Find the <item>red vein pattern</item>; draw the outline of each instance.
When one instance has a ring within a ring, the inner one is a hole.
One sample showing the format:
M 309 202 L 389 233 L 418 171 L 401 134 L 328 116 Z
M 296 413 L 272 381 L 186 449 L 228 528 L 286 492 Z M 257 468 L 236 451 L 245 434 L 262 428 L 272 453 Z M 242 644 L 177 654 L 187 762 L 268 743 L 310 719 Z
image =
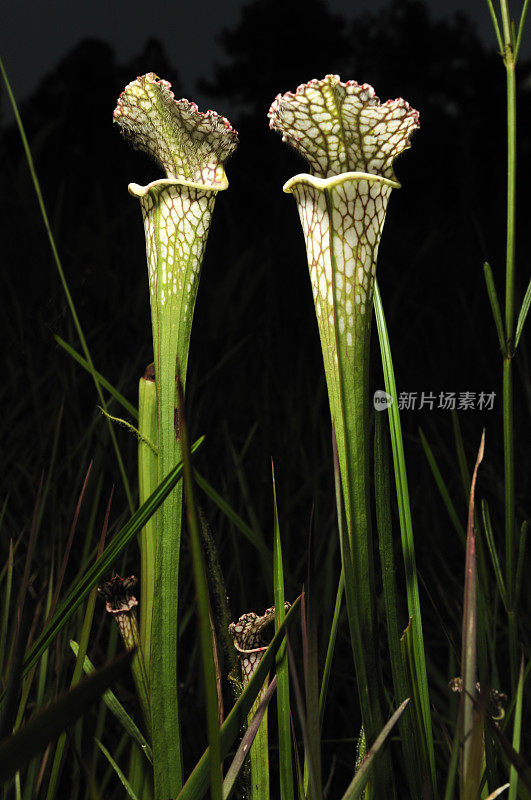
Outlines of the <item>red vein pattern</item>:
M 280 132 L 283 139 L 297 149 L 309 162 L 312 174 L 324 178 L 347 172 L 364 172 L 395 180 L 391 162 L 409 145 L 409 136 L 418 125 L 418 114 L 402 97 L 382 104 L 369 84 L 360 85 L 355 81 L 341 82 L 338 75 L 328 75 L 321 80 L 313 80 L 298 87 L 296 91 L 277 96 L 269 111 L 270 128 Z
M 113 117 L 122 133 L 135 147 L 148 153 L 162 166 L 168 178 L 209 185 L 213 188 L 225 188 L 226 178 L 222 164 L 238 145 L 238 135 L 226 118 L 212 111 L 200 112 L 196 104 L 185 99 L 175 100 L 170 83 L 160 79 L 153 73 L 147 73 L 128 84 L 120 96 Z

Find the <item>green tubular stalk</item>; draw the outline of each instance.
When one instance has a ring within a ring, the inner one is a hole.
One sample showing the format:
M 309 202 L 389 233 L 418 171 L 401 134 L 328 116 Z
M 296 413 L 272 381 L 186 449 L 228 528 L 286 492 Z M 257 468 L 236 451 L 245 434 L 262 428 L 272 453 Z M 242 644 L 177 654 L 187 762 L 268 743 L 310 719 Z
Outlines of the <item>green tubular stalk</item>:
M 129 84 L 119 98 L 113 117 L 123 134 L 137 148 L 149 153 L 165 171 L 167 177 L 142 186 L 131 182 L 129 192 L 140 200 L 145 230 L 153 337 L 157 414 L 157 483 L 161 482 L 180 459 L 179 433 L 176 427 L 176 371 L 185 385 L 190 334 L 202 260 L 216 195 L 229 186 L 222 164 L 237 145 L 237 135 L 226 119 L 212 112 L 200 113 L 196 105 L 185 100 L 175 101 L 170 84 L 149 72 Z M 182 785 L 182 762 L 177 689 L 178 585 L 182 514 L 182 484 L 178 484 L 157 515 L 152 594 L 153 598 L 148 683 L 150 690 L 151 718 L 158 720 L 153 729 L 155 799 L 162 800 L 178 794 Z
M 295 196 L 306 241 L 308 261 L 323 355 L 332 422 L 335 430 L 348 532 L 348 554 L 354 569 L 355 583 L 344 581 L 348 610 L 356 609 L 362 646 L 353 645 L 361 710 L 368 745 L 372 744 L 383 724 L 376 650 L 375 586 L 369 488 L 369 459 L 370 445 L 368 431 L 369 390 L 368 379 L 370 334 L 377 253 L 391 188 L 400 188 L 392 169 L 393 159 L 409 146 L 409 136 L 418 125 L 418 114 L 402 99 L 380 104 L 371 87 L 351 81 L 342 84 L 338 76 L 330 75 L 300 86 L 296 92 L 277 96 L 269 112 L 270 126 L 275 129 L 306 158 L 312 173 L 297 175 L 285 184 L 284 190 Z M 369 686 L 360 686 L 364 674 Z
M 514 593 L 516 565 L 515 483 L 514 450 L 513 387 L 512 362 L 514 351 L 514 293 L 515 271 L 515 210 L 516 188 L 516 94 L 515 71 L 516 62 L 513 47 L 513 40 L 507 0 L 501 0 L 500 4 L 501 10 L 504 45 L 503 58 L 506 71 L 507 111 L 507 208 L 506 263 L 505 326 L 506 343 L 503 364 L 503 425 L 504 447 L 505 501 L 505 545 L 507 598 L 509 609 L 509 651 L 511 674 L 511 684 L 514 692 L 517 670 L 517 625 Z

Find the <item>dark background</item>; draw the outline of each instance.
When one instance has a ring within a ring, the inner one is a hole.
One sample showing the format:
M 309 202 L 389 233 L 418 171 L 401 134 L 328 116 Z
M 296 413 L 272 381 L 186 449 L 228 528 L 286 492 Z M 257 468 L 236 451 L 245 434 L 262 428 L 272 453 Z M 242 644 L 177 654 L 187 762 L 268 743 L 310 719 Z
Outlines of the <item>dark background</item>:
M 316 556 L 337 563 L 327 396 L 301 230 L 294 200 L 282 192 L 282 183 L 305 166 L 268 127 L 266 113 L 276 94 L 331 72 L 373 85 L 381 100 L 401 96 L 420 111 L 421 129 L 395 167 L 403 188 L 392 195 L 380 249 L 378 275 L 389 331 L 399 392 L 497 392 L 493 411 L 460 412 L 466 455 L 472 466 L 483 427 L 488 437 L 480 494 L 488 498 L 502 551 L 503 479 L 501 411 L 501 359 L 483 276 L 483 261 L 491 262 L 500 299 L 504 297 L 505 219 L 505 73 L 490 30 L 487 4 L 429 3 L 407 0 L 377 7 L 319 0 L 256 0 L 247 4 L 225 3 L 215 9 L 177 4 L 122 5 L 90 4 L 95 14 L 47 3 L 45 12 L 20 6 L 4 27 L 2 56 L 15 90 L 67 279 L 98 370 L 136 404 L 137 383 L 152 355 L 144 243 L 139 204 L 127 194 L 128 181 L 145 182 L 161 176 L 150 161 L 124 143 L 111 121 L 116 99 L 128 81 L 150 70 L 172 82 L 174 92 L 227 115 L 240 134 L 240 146 L 227 165 L 230 189 L 218 197 L 197 301 L 189 365 L 187 408 L 193 434 L 208 434 L 198 467 L 233 506 L 271 541 L 272 521 L 270 459 L 274 459 L 290 594 L 295 595 L 304 579 L 309 521 L 313 507 Z M 0 535 L 3 547 L 28 526 L 40 473 L 50 468 L 53 437 L 60 407 L 64 407 L 54 468 L 54 493 L 40 538 L 44 562 L 70 524 L 70 507 L 90 458 L 94 458 L 103 497 L 115 483 L 114 513 L 125 513 L 124 494 L 91 379 L 54 343 L 56 333 L 80 349 L 50 252 L 5 92 L 1 98 L 2 131 L 0 147 L 2 253 L 0 334 L 4 368 L 1 388 L 2 500 L 9 496 Z M 449 411 L 423 409 L 402 414 L 419 568 L 432 596 L 423 600 L 428 628 L 433 620 L 429 658 L 442 669 L 447 649 L 433 607 L 449 594 L 458 621 L 464 554 L 435 488 L 419 440 L 419 425 L 431 441 L 462 521 L 466 522 L 466 499 L 459 477 Z M 271 588 L 256 572 L 256 554 L 202 498 L 218 547 L 234 615 L 271 605 Z M 528 35 L 518 72 L 519 138 L 517 310 L 528 282 L 530 249 L 529 202 L 525 181 L 530 169 L 531 71 Z M 515 376 L 518 519 L 525 518 L 529 489 L 529 414 L 531 390 L 527 336 L 523 333 Z M 134 482 L 136 442 L 126 431 L 117 432 Z M 383 388 L 376 336 L 372 351 L 372 389 Z

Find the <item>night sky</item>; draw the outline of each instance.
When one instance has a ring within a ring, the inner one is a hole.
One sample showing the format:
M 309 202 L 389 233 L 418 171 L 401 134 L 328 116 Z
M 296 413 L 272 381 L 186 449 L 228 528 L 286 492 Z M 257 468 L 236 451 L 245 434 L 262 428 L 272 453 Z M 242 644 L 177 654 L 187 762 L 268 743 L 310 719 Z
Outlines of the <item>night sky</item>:
M 17 98 L 24 99 L 38 84 L 41 78 L 81 40 L 88 37 L 97 38 L 113 45 L 119 61 L 126 62 L 140 51 L 147 38 L 153 37 L 161 40 L 170 60 L 178 70 L 187 94 L 204 108 L 209 102 L 196 87 L 197 78 L 210 76 L 212 63 L 222 58 L 217 39 L 221 29 L 235 25 L 245 4 L 242 0 L 223 0 L 219 2 L 192 2 L 160 0 L 93 0 L 81 3 L 58 0 L 37 3 L 33 0 L 20 0 L 17 4 L 10 3 L 4 11 L 0 33 L 0 52 Z M 495 42 L 486 0 L 428 0 L 427 4 L 436 18 L 457 11 L 465 12 L 475 24 L 485 44 L 492 46 Z M 373 10 L 387 4 L 382 0 L 328 0 L 329 9 L 351 19 L 364 10 Z M 522 2 L 510 3 L 514 17 L 518 17 Z M 522 55 L 527 56 L 531 51 L 529 39 L 523 44 Z M 215 110 L 230 115 L 231 108 L 222 104 Z M 355 79 L 363 83 L 364 76 L 344 75 L 343 79 Z M 278 87 L 283 91 L 296 87 Z M 274 53 L 275 41 L 270 45 Z

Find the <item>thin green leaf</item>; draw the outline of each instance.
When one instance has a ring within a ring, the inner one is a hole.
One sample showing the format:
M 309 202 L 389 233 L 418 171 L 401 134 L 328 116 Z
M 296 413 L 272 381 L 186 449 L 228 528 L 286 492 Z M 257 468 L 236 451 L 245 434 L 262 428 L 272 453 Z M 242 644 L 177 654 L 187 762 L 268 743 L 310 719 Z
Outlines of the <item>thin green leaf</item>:
M 387 628 L 387 637 L 395 698 L 395 702 L 403 702 L 408 696 L 407 676 L 400 646 L 400 628 L 398 617 L 399 600 L 396 582 L 396 570 L 394 558 L 391 513 L 391 498 L 386 420 L 383 414 L 375 413 L 374 469 L 375 477 L 375 501 L 378 539 Z M 410 791 L 412 797 L 420 797 L 422 792 L 423 777 L 415 743 L 422 731 L 415 729 L 413 711 L 410 707 L 400 722 L 400 739 L 404 756 L 403 762 Z
M 101 404 L 106 409 L 106 405 L 100 385 L 96 375 L 90 352 L 84 334 L 66 278 L 49 220 L 40 185 L 31 152 L 17 104 L 1 58 L 0 59 L 0 71 L 15 118 L 16 123 L 18 128 L 37 200 L 55 264 L 58 272 L 65 296 L 85 357 L 90 369 Z M 131 513 L 134 508 L 134 503 L 121 454 L 113 427 L 108 422 L 108 428 L 115 453 Z
M 507 611 L 507 604 L 505 586 L 493 534 L 490 513 L 487 502 L 484 498 L 481 503 L 482 515 L 488 547 L 495 576 L 501 599 Z
M 456 410 L 452 410 L 451 413 L 454 437 L 454 441 L 463 490 L 463 493 L 467 503 L 469 499 L 471 478 L 466 457 L 464 443 L 458 415 Z
M 500 748 L 511 765 L 515 767 L 517 773 L 520 781 L 525 784 L 526 788 L 531 792 L 531 767 L 514 748 L 507 738 L 501 730 L 498 724 L 487 715 L 486 720 L 488 726 L 493 736 L 496 740 Z
M 512 746 L 515 752 L 519 754 L 521 741 L 522 721 L 523 692 L 524 682 L 524 659 L 522 654 L 519 674 L 519 678 L 517 688 L 513 728 L 513 737 Z M 511 764 L 509 782 L 510 780 L 509 800 L 516 800 L 517 796 L 518 782 L 518 773 L 514 765 Z
M 285 630 L 290 626 L 295 618 L 300 602 L 299 597 L 293 604 L 281 626 L 275 633 L 251 679 L 227 717 L 220 730 L 221 757 L 225 758 L 237 737 L 256 698 L 265 680 L 280 645 L 284 639 Z M 207 749 L 194 769 L 178 796 L 177 800 L 199 800 L 208 792 L 209 780 L 209 750 Z
M 388 410 L 390 425 L 394 468 L 406 582 L 406 589 L 409 615 L 413 618 L 414 653 L 423 724 L 423 736 L 426 750 L 428 754 L 432 794 L 437 797 L 437 789 L 434 747 L 424 645 L 413 536 L 408 487 L 398 402 L 390 345 L 381 298 L 377 281 L 375 281 L 374 307 L 376 316 L 386 391 L 394 399 Z
M 514 52 L 514 58 L 516 63 L 516 59 L 517 60 L 520 48 L 522 36 L 527 14 L 529 5 L 529 0 L 524 0 L 524 3 L 520 17 Z
M 514 349 L 517 348 L 531 303 L 531 280 L 530 280 L 522 303 L 517 322 Z M 527 7 L 529 0 L 526 0 L 526 7 Z
M 344 573 L 341 569 L 336 598 L 326 655 L 321 685 L 319 704 L 320 726 L 322 730 L 328 688 L 339 622 L 344 591 Z
M 409 698 L 406 698 L 393 714 L 377 737 L 358 770 L 342 798 L 342 800 L 355 800 L 360 797 L 371 776 L 374 769 L 377 757 L 392 729 L 402 714 L 409 702 Z
M 462 543 L 465 544 L 466 534 L 455 508 L 431 448 L 421 428 L 418 428 L 422 445 L 427 459 L 441 496 L 449 515 L 451 521 Z
M 502 319 L 501 310 L 491 268 L 488 262 L 484 262 L 484 275 L 489 299 L 497 332 L 501 353 L 504 358 L 506 355 L 506 338 Z
M 120 780 L 126 791 L 131 800 L 140 800 L 134 792 L 130 784 L 124 774 L 118 766 L 112 757 L 109 752 L 101 742 L 97 738 L 95 741 L 111 765 Z
M 72 689 L 64 694 L 44 710 L 32 718 L 29 723 L 17 733 L 3 740 L 0 744 L 0 782 L 8 779 L 40 752 L 64 730 L 72 725 L 103 693 L 108 687 L 126 673 L 129 667 L 133 653 L 128 652 L 121 655 L 113 661 L 79 683 Z
M 4 588 L 4 593 L 0 629 L 0 675 L 3 673 L 5 646 L 7 639 L 7 632 L 11 599 L 12 578 L 13 568 L 13 543 L 10 539 L 8 557 L 6 565 L 7 569 L 7 573 Z
M 265 691 L 262 699 L 251 722 L 250 722 L 223 781 L 223 800 L 228 800 L 232 792 L 236 780 L 245 760 L 248 755 L 270 701 L 277 686 L 277 676 L 275 676 Z
M 515 583 L 515 605 L 517 604 L 522 584 L 523 573 L 527 539 L 528 522 L 527 520 L 522 523 L 519 542 L 518 552 L 517 567 Z
M 453 800 L 454 796 L 454 789 L 457 776 L 460 750 L 460 737 L 462 710 L 461 705 L 459 708 L 452 746 L 450 762 L 448 767 L 444 800 Z
M 27 654 L 23 663 L 23 676 L 35 664 L 87 595 L 98 582 L 103 574 L 109 569 L 128 544 L 156 511 L 174 487 L 182 475 L 182 462 L 174 467 L 149 498 L 112 539 L 102 555 L 84 574 L 75 584 L 61 604 L 51 620 L 37 639 Z M 202 436 L 193 446 L 191 453 L 195 453 L 205 440 Z
M 208 482 L 207 480 L 194 469 L 194 478 L 197 484 L 205 493 L 218 507 L 224 514 L 244 535 L 257 549 L 266 563 L 268 570 L 272 570 L 272 555 L 270 550 L 265 543 L 260 533 L 258 533 L 249 526 L 244 521 L 232 508 L 226 501 Z
M 289 669 L 286 646 L 282 644 L 276 656 L 276 677 L 278 682 L 277 701 L 278 731 L 280 795 L 282 800 L 293 800 L 293 771 L 291 745 L 290 702 L 289 689 Z M 272 462 L 272 476 L 274 520 L 273 577 L 274 588 L 275 624 L 277 630 L 285 618 L 284 574 L 280 530 L 278 514 L 274 468 Z
M 187 426 L 184 414 L 184 403 L 183 388 L 179 375 L 177 375 L 177 392 L 179 423 L 179 432 L 183 462 L 184 491 L 186 500 L 186 511 L 191 549 L 196 600 L 199 620 L 201 654 L 202 658 L 209 750 L 210 791 L 212 800 L 222 800 L 222 769 L 220 739 L 220 717 L 218 703 L 216 667 L 217 661 L 213 636 L 212 615 L 207 581 L 199 531 L 199 523 L 194 496 L 191 458 L 188 442 Z
M 102 699 L 108 708 L 119 721 L 128 735 L 137 743 L 139 748 L 144 754 L 149 763 L 152 764 L 152 752 L 150 746 L 132 719 L 118 700 L 112 690 L 109 689 L 103 694 Z M 85 656 L 83 663 L 83 670 L 88 676 L 96 670 L 88 656 Z M 70 645 L 77 658 L 79 650 L 79 646 L 75 641 L 71 640 Z
M 89 594 L 85 612 L 78 651 L 76 655 L 76 663 L 70 684 L 71 688 L 80 680 L 83 673 L 83 661 L 87 651 L 94 613 L 97 595 L 97 587 L 94 587 Z M 66 735 L 64 732 L 57 740 L 46 798 L 51 800 L 55 797 L 56 789 L 59 778 L 66 741 Z M 97 557 L 100 557 L 103 551 L 108 528 L 110 512 L 113 494 L 113 490 L 111 490 L 107 506 L 102 530 L 98 546 Z M 54 591 L 54 598 L 52 602 L 52 609 L 56 595 Z
M 499 25 L 493 4 L 492 0 L 486 0 L 489 10 L 494 30 L 497 40 L 500 53 L 503 52 L 503 42 Z
M 301 599 L 301 620 L 303 651 L 303 662 L 305 682 L 306 718 L 309 751 L 313 767 L 314 776 L 317 784 L 316 788 L 317 796 L 322 796 L 322 767 L 321 744 L 321 729 L 319 707 L 318 647 L 317 635 L 318 625 L 318 616 L 311 586 L 310 574 L 307 583 L 308 589 Z M 310 757 L 307 752 L 307 760 L 309 763 Z
M 297 710 L 303 738 L 305 757 L 305 767 L 308 773 L 309 787 L 309 800 L 322 800 L 322 793 L 319 780 L 316 773 L 310 741 L 308 729 L 307 719 L 294 660 L 288 637 L 286 637 L 290 671 L 292 678 Z
M 69 344 L 59 336 L 54 334 L 55 341 L 78 363 L 90 374 L 94 377 L 105 390 L 134 418 L 138 420 L 138 411 L 103 375 L 96 370 L 92 370 L 87 360 L 80 354 Z

